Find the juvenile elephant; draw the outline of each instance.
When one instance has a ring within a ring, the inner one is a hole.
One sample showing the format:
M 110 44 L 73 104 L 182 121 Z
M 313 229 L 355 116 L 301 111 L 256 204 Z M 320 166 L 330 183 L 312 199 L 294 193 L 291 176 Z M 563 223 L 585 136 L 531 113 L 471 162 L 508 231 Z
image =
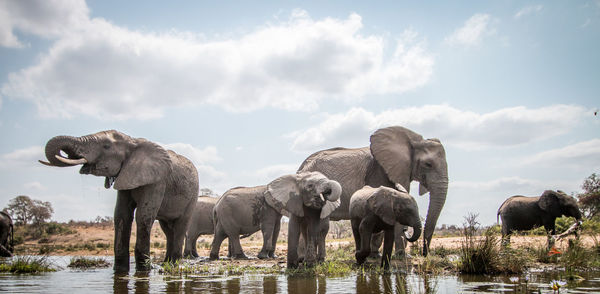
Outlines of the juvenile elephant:
M 381 186 L 377 188 L 366 186 L 354 193 L 350 200 L 349 210 L 353 234 L 355 239 L 357 264 L 363 264 L 370 253 L 370 241 L 373 233 L 384 231 L 384 246 L 381 265 L 384 269 L 388 270 L 394 239 L 394 227 L 396 223 L 412 227 L 413 231 L 412 236 L 406 236 L 407 240 L 411 242 L 415 241 L 420 237 L 422 227 L 417 204 L 414 198 L 410 196 L 402 186 L 398 185 L 398 190 Z
M 297 171 L 319 171 L 327 177 L 340 183 L 343 189 L 340 207 L 331 214 L 331 220 L 350 219 L 349 212 L 350 198 L 354 192 L 366 185 L 374 187 L 384 186 L 394 188 L 397 183 L 409 190 L 411 181 L 420 181 L 419 192 L 420 196 L 430 191 L 430 200 L 423 233 L 423 253 L 426 257 L 438 218 L 445 203 L 448 185 L 448 175 L 446 157 L 444 147 L 438 139 L 425 139 L 420 135 L 408 129 L 398 126 L 392 126 L 376 130 L 370 137 L 371 146 L 360 148 L 334 148 L 316 152 L 306 158 Z M 404 241 L 401 233 L 404 227 L 396 225 L 396 251 L 404 253 Z M 382 243 L 375 241 L 372 251 L 376 252 Z
M 497 214 L 502 220 L 502 238 L 504 244 L 510 244 L 510 236 L 513 231 L 529 230 L 542 225 L 550 235 L 556 235 L 555 226 L 555 218 L 563 216 L 574 217 L 577 221 L 581 220 L 582 216 L 576 200 L 572 197 L 559 190 L 558 191 L 546 190 L 538 197 L 513 196 L 505 200 L 503 204 L 499 207 Z M 547 244 L 550 246 L 550 237 Z
M 186 236 L 184 250 L 184 257 L 199 257 L 196 247 L 196 242 L 200 235 L 214 234 L 213 210 L 219 198 L 206 196 L 199 196 L 196 202 L 188 230 Z
M 0 211 L 0 257 L 12 257 L 13 249 L 13 242 L 14 238 L 13 237 L 14 232 L 13 231 L 13 224 L 12 219 L 9 214 L 3 211 Z
M 215 233 L 211 249 L 210 259 L 218 259 L 220 246 L 224 238 L 229 238 L 233 258 L 246 258 L 239 241 L 239 236 L 251 234 L 261 229 L 263 236 L 263 246 L 257 257 L 262 258 L 274 257 L 275 247 L 279 232 L 281 216 L 286 211 L 303 209 L 303 196 L 307 198 L 307 202 L 312 205 L 312 199 L 316 197 L 319 207 L 324 207 L 330 212 L 336 207 L 335 202 L 339 197 L 338 188 L 320 173 L 307 173 L 287 175 L 278 178 L 265 186 L 233 188 L 224 193 L 214 207 Z
M 167 248 L 165 261 L 174 261 L 181 258 L 184 238 L 199 190 L 197 170 L 188 159 L 143 138 L 133 138 L 114 130 L 109 130 L 81 137 L 57 136 L 48 141 L 44 151 L 49 162 L 39 161 L 47 165 L 61 167 L 81 165 L 80 173 L 105 177 L 105 189 L 113 186 L 117 193 L 117 199 L 114 214 L 114 225 L 115 229 L 114 246 L 115 261 L 113 269 L 117 272 L 129 272 L 129 249 L 131 229 L 134 213 L 137 227 L 135 250 L 136 270 L 150 270 L 150 234 L 153 223 L 157 218 L 167 238 Z

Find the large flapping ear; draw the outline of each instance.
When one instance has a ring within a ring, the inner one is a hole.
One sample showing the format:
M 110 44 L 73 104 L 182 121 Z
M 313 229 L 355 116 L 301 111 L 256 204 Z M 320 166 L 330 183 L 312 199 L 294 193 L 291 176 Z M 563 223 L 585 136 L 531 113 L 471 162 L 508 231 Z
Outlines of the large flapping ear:
M 170 174 L 172 169 L 171 162 L 168 152 L 160 146 L 144 139 L 138 139 L 135 148 L 123 163 L 120 171 L 114 182 L 114 189 L 119 190 L 128 190 L 160 181 Z
M 560 206 L 559 199 L 554 191 L 550 190 L 546 190 L 540 197 L 538 204 L 539 207 L 543 210 L 551 215 L 561 216 L 560 210 Z
M 373 195 L 367 199 L 367 203 L 370 209 L 386 223 L 389 225 L 394 225 L 396 222 L 396 218 L 393 207 L 394 207 L 394 198 L 390 192 L 384 189 L 380 188 L 376 189 Z
M 300 217 L 304 216 L 303 202 L 300 193 L 300 189 L 298 186 L 298 176 L 294 174 L 295 175 L 287 175 L 279 177 L 267 185 L 267 190 L 265 193 L 265 199 L 269 205 L 279 212 L 283 214 L 282 210 L 288 211 L 288 212 Z
M 395 183 L 402 183 L 411 178 L 412 166 L 412 158 L 413 150 L 412 143 L 416 141 L 423 141 L 423 137 L 403 127 L 396 126 L 379 129 L 371 135 L 370 140 L 371 144 L 370 146 L 371 152 L 377 161 L 383 168 L 391 181 Z
M 327 217 L 335 210 L 339 207 L 341 202 L 339 198 L 337 200 L 333 201 L 326 201 L 325 205 L 322 207 L 321 211 L 320 218 L 323 219 Z

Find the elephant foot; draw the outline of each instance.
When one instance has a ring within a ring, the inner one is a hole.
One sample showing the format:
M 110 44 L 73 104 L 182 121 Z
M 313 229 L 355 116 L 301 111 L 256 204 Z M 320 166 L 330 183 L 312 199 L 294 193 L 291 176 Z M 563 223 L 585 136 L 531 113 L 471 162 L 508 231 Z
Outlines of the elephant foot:
M 360 252 L 356 252 L 355 254 L 355 258 L 357 262 L 357 265 L 361 265 L 366 261 L 367 257 L 369 254 L 362 253 Z
M 232 257 L 232 259 L 243 260 L 248 260 L 249 258 L 243 253 L 239 254 L 237 254 Z
M 208 260 L 212 261 L 213 260 L 218 260 L 219 258 L 218 254 L 216 254 L 210 253 Z
M 370 255 L 369 253 L 368 258 L 379 259 L 381 258 L 381 254 L 377 251 L 372 251 L 374 252 L 370 252 Z
M 262 251 L 256 256 L 260 259 L 268 259 L 270 257 L 268 253 L 263 251 Z
M 136 272 L 144 272 L 149 271 L 153 268 L 152 267 L 151 261 L 150 263 L 148 259 L 148 262 L 144 262 L 138 263 L 136 261 Z
M 268 253 L 269 258 L 276 259 L 279 257 L 273 253 L 275 252 L 272 251 Z

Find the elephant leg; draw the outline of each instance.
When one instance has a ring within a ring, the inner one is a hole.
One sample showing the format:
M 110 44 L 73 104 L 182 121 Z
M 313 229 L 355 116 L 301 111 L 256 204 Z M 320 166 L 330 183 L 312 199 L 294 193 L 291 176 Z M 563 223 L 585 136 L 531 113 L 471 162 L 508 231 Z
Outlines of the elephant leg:
M 215 232 L 213 238 L 212 244 L 211 245 L 211 249 L 209 257 L 210 260 L 215 260 L 219 258 L 219 255 L 220 247 L 223 241 L 227 236 L 224 231 L 220 222 L 217 221 L 216 225 L 215 226 Z M 231 253 L 231 248 L 230 251 Z
M 173 222 L 173 230 L 171 251 L 169 257 L 170 261 L 174 262 L 182 258 L 182 252 L 184 241 L 191 217 L 191 214 L 194 208 L 194 205 L 187 205 L 186 208 L 181 217 L 180 217 Z M 194 244 L 194 249 L 195 247 L 195 241 Z
M 395 252 L 395 256 L 401 258 L 405 257 L 406 255 L 406 248 L 408 244 L 404 233 L 406 229 L 406 226 L 397 223 L 394 227 L 394 234 Z
M 370 248 L 371 238 L 373 234 L 373 230 L 377 221 L 377 217 L 373 215 L 363 218 L 359 226 L 359 230 L 361 241 L 360 251 L 356 252 L 355 256 L 358 264 L 359 265 L 363 264 L 370 253 Z
M 281 219 L 281 215 L 279 215 L 273 229 L 272 244 L 271 250 L 269 253 L 269 257 L 272 258 L 277 258 L 277 256 L 275 254 L 276 246 L 280 229 Z
M 183 255 L 187 258 L 193 258 L 198 257 L 196 246 L 197 239 L 198 239 L 200 235 L 198 230 L 195 228 L 190 228 L 187 233 L 186 235 Z
M 374 258 L 378 258 L 380 257 L 379 250 L 383 242 L 384 236 L 383 232 L 379 233 L 376 233 L 372 235 L 370 245 L 370 252 L 369 257 Z
M 322 263 L 325 259 L 326 255 L 326 239 L 329 229 L 329 218 L 325 218 L 320 220 L 319 230 L 319 234 L 317 240 L 317 261 Z
M 266 223 L 262 222 L 264 223 L 261 223 L 261 230 L 263 238 L 263 245 L 261 250 L 258 254 L 258 258 L 261 259 L 265 259 L 269 258 L 269 252 L 272 251 L 272 240 L 273 236 L 274 224 Z
M 351 219 L 351 224 L 354 240 L 355 240 L 355 244 L 356 252 L 359 252 L 361 249 L 361 238 L 359 228 L 361 221 L 360 219 Z
M 169 260 L 170 252 L 172 251 L 173 237 L 173 230 L 170 224 L 167 222 L 163 220 L 159 220 L 159 223 L 166 237 L 166 242 L 167 242 L 166 246 L 166 250 L 165 257 L 163 261 L 164 262 L 168 262 Z
M 114 239 L 114 252 L 115 258 L 114 267 L 114 271 L 120 273 L 125 273 L 129 271 L 129 249 L 132 221 L 133 223 L 134 212 L 136 205 L 132 198 L 131 199 L 130 191 L 118 191 L 114 214 L 114 228 L 115 232 Z
M 300 230 L 299 241 L 298 240 L 297 251 L 298 261 L 301 262 L 303 262 L 305 258 L 306 248 L 306 243 L 305 234 L 306 234 L 304 231 Z
M 383 270 L 387 270 L 389 269 L 389 265 L 391 261 L 391 254 L 393 249 L 394 237 L 394 228 L 389 228 L 391 229 L 386 229 L 384 232 L 384 245 L 381 266 L 385 269 Z
M 235 259 L 248 259 L 246 255 L 244 254 L 243 249 L 240 242 L 239 233 L 235 234 L 232 234 L 228 236 L 229 241 L 230 245 L 233 250 L 233 253 L 231 257 Z
M 288 227 L 288 241 L 287 264 L 287 268 L 298 268 L 298 246 L 300 235 L 301 230 L 299 220 L 298 222 L 297 217 L 292 215 L 289 222 Z
M 305 221 L 304 227 L 303 231 L 305 232 L 306 250 L 305 253 L 304 264 L 308 266 L 313 266 L 316 262 L 316 245 L 319 234 L 319 224 L 312 219 L 307 222 Z

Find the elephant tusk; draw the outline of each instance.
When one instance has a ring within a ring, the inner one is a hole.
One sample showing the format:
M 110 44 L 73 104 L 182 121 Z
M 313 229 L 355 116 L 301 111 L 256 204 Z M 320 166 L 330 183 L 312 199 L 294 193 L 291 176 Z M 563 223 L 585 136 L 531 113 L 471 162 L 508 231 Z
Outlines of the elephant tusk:
M 322 201 L 325 201 L 325 199 L 322 193 L 320 193 L 320 197 Z
M 53 166 L 51 163 L 46 161 L 38 160 L 38 162 L 40 162 L 42 164 L 49 166 Z
M 65 158 L 58 155 L 55 155 L 56 158 L 60 161 L 66 164 L 72 165 L 76 165 L 83 164 L 87 163 L 87 160 L 85 158 L 75 159 L 77 160 Z

